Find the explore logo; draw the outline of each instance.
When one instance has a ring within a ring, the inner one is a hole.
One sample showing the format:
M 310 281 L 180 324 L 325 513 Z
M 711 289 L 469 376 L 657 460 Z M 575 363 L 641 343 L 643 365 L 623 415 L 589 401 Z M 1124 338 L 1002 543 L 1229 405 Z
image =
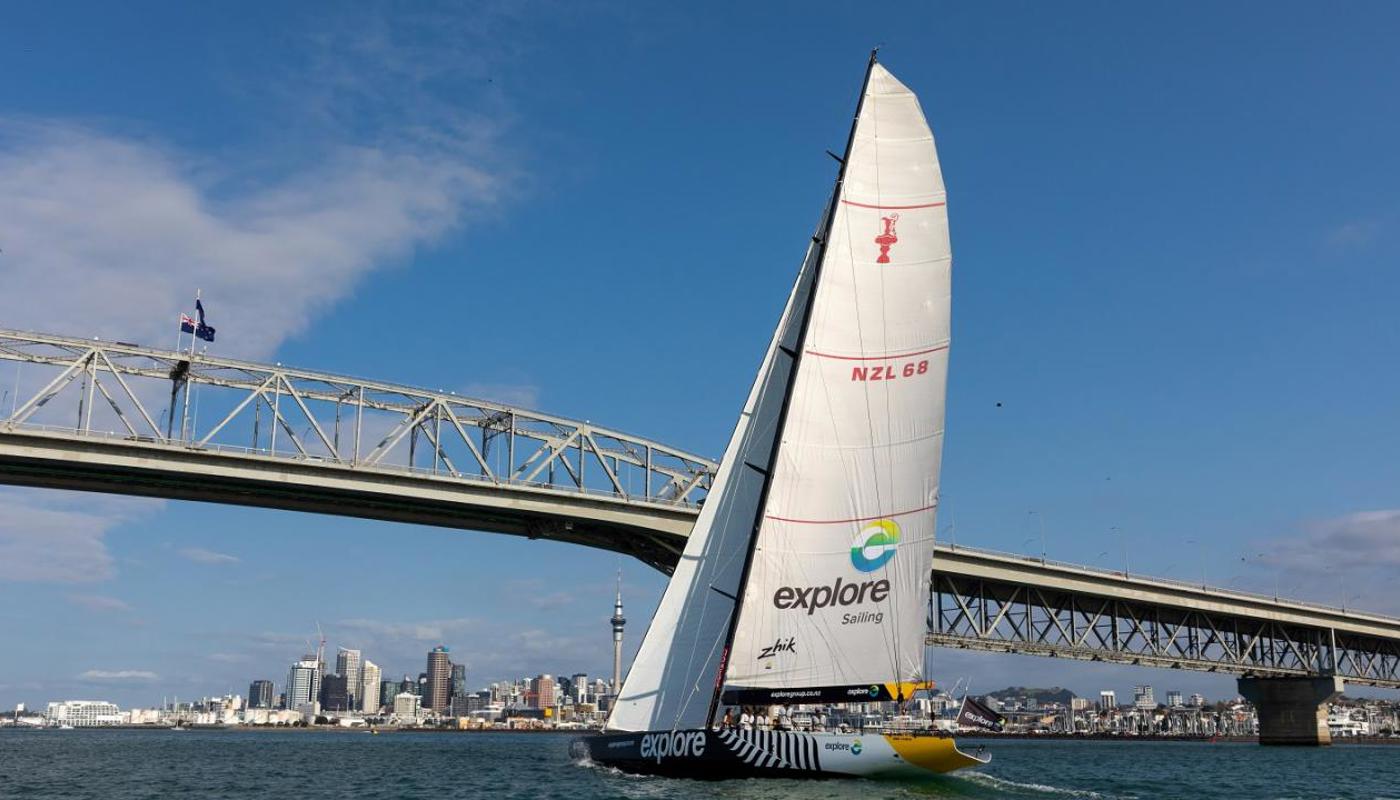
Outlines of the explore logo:
M 641 738 L 639 756 L 645 760 L 653 759 L 659 764 L 664 758 L 675 757 L 698 758 L 704 755 L 706 744 L 706 734 L 702 731 L 675 731 L 646 734 Z
M 851 557 L 852 565 L 861 572 L 873 572 L 881 567 L 894 557 L 900 537 L 899 526 L 892 520 L 882 519 L 873 522 L 862 528 L 853 541 L 851 548 Z

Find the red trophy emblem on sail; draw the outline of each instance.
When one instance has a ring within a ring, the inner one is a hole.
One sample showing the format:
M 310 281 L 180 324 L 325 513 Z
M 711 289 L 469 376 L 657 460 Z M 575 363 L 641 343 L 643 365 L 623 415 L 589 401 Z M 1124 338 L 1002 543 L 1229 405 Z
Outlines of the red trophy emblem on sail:
M 889 250 L 898 240 L 895 228 L 899 215 L 896 213 L 882 218 L 884 229 L 882 233 L 875 237 L 874 241 L 881 249 L 876 263 L 883 264 L 890 264 Z

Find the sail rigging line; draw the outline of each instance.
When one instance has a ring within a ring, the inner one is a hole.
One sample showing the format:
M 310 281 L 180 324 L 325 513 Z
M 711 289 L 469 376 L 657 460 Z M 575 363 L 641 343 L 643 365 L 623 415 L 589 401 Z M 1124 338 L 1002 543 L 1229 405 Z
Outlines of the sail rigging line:
M 812 264 L 812 275 L 795 346 L 784 385 L 784 396 L 777 420 L 773 444 L 769 457 L 770 467 L 776 464 L 792 402 L 794 385 L 805 346 L 827 249 L 857 130 L 877 58 L 878 48 L 871 51 L 844 152 L 822 225 L 823 231 L 813 244 L 820 250 Z M 735 603 L 726 632 L 720 672 L 717 678 L 705 723 L 707 728 L 712 726 L 730 665 L 728 655 L 733 645 L 742 603 Z M 739 583 L 741 595 L 749 578 L 765 509 L 773 481 L 772 472 L 764 476 Z

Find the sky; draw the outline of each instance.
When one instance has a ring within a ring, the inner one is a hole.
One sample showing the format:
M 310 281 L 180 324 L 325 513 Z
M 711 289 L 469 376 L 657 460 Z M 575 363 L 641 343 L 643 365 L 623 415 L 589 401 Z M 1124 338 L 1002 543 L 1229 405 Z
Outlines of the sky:
M 954 259 L 954 321 L 940 531 L 958 543 L 1039 555 L 1049 558 L 1273 593 L 1400 614 L 1400 371 L 1396 298 L 1400 296 L 1400 107 L 1394 101 L 1400 7 L 1386 3 L 1177 3 L 597 4 L 532 1 L 508 3 L 30 3 L 7 9 L 0 47 L 0 327 L 173 345 L 172 320 L 198 288 L 220 335 L 214 352 L 467 393 L 595 422 L 714 457 L 722 451 L 834 175 L 869 48 L 920 97 L 935 132 L 948 189 Z M 623 569 L 630 657 L 665 585 L 661 574 L 607 552 L 515 537 L 215 505 L 0 487 L 0 706 L 94 697 L 131 705 L 245 690 L 253 678 L 278 682 L 322 627 L 331 646 L 359 647 L 390 676 L 421 672 L 431 646 L 448 644 L 475 686 L 527 674 L 609 673 L 613 573 Z M 935 678 L 986 692 L 1012 684 L 1126 692 L 1134 683 L 1233 697 L 1233 680 L 1222 676 L 936 651 Z

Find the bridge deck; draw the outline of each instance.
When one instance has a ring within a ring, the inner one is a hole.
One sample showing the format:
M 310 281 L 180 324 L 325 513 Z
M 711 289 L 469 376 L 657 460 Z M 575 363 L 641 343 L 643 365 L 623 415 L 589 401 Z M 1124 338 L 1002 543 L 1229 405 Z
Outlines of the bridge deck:
M 456 395 L 324 373 L 113 343 L 0 330 L 0 359 L 18 364 L 8 416 L 0 420 L 0 483 L 174 498 L 354 516 L 553 539 L 623 552 L 668 572 L 677 560 L 715 470 L 714 462 L 647 440 L 582 422 Z M 934 559 L 930 643 L 944 646 L 1254 675 L 1341 675 L 1349 681 L 1400 688 L 1400 620 L 1368 613 L 942 544 Z

